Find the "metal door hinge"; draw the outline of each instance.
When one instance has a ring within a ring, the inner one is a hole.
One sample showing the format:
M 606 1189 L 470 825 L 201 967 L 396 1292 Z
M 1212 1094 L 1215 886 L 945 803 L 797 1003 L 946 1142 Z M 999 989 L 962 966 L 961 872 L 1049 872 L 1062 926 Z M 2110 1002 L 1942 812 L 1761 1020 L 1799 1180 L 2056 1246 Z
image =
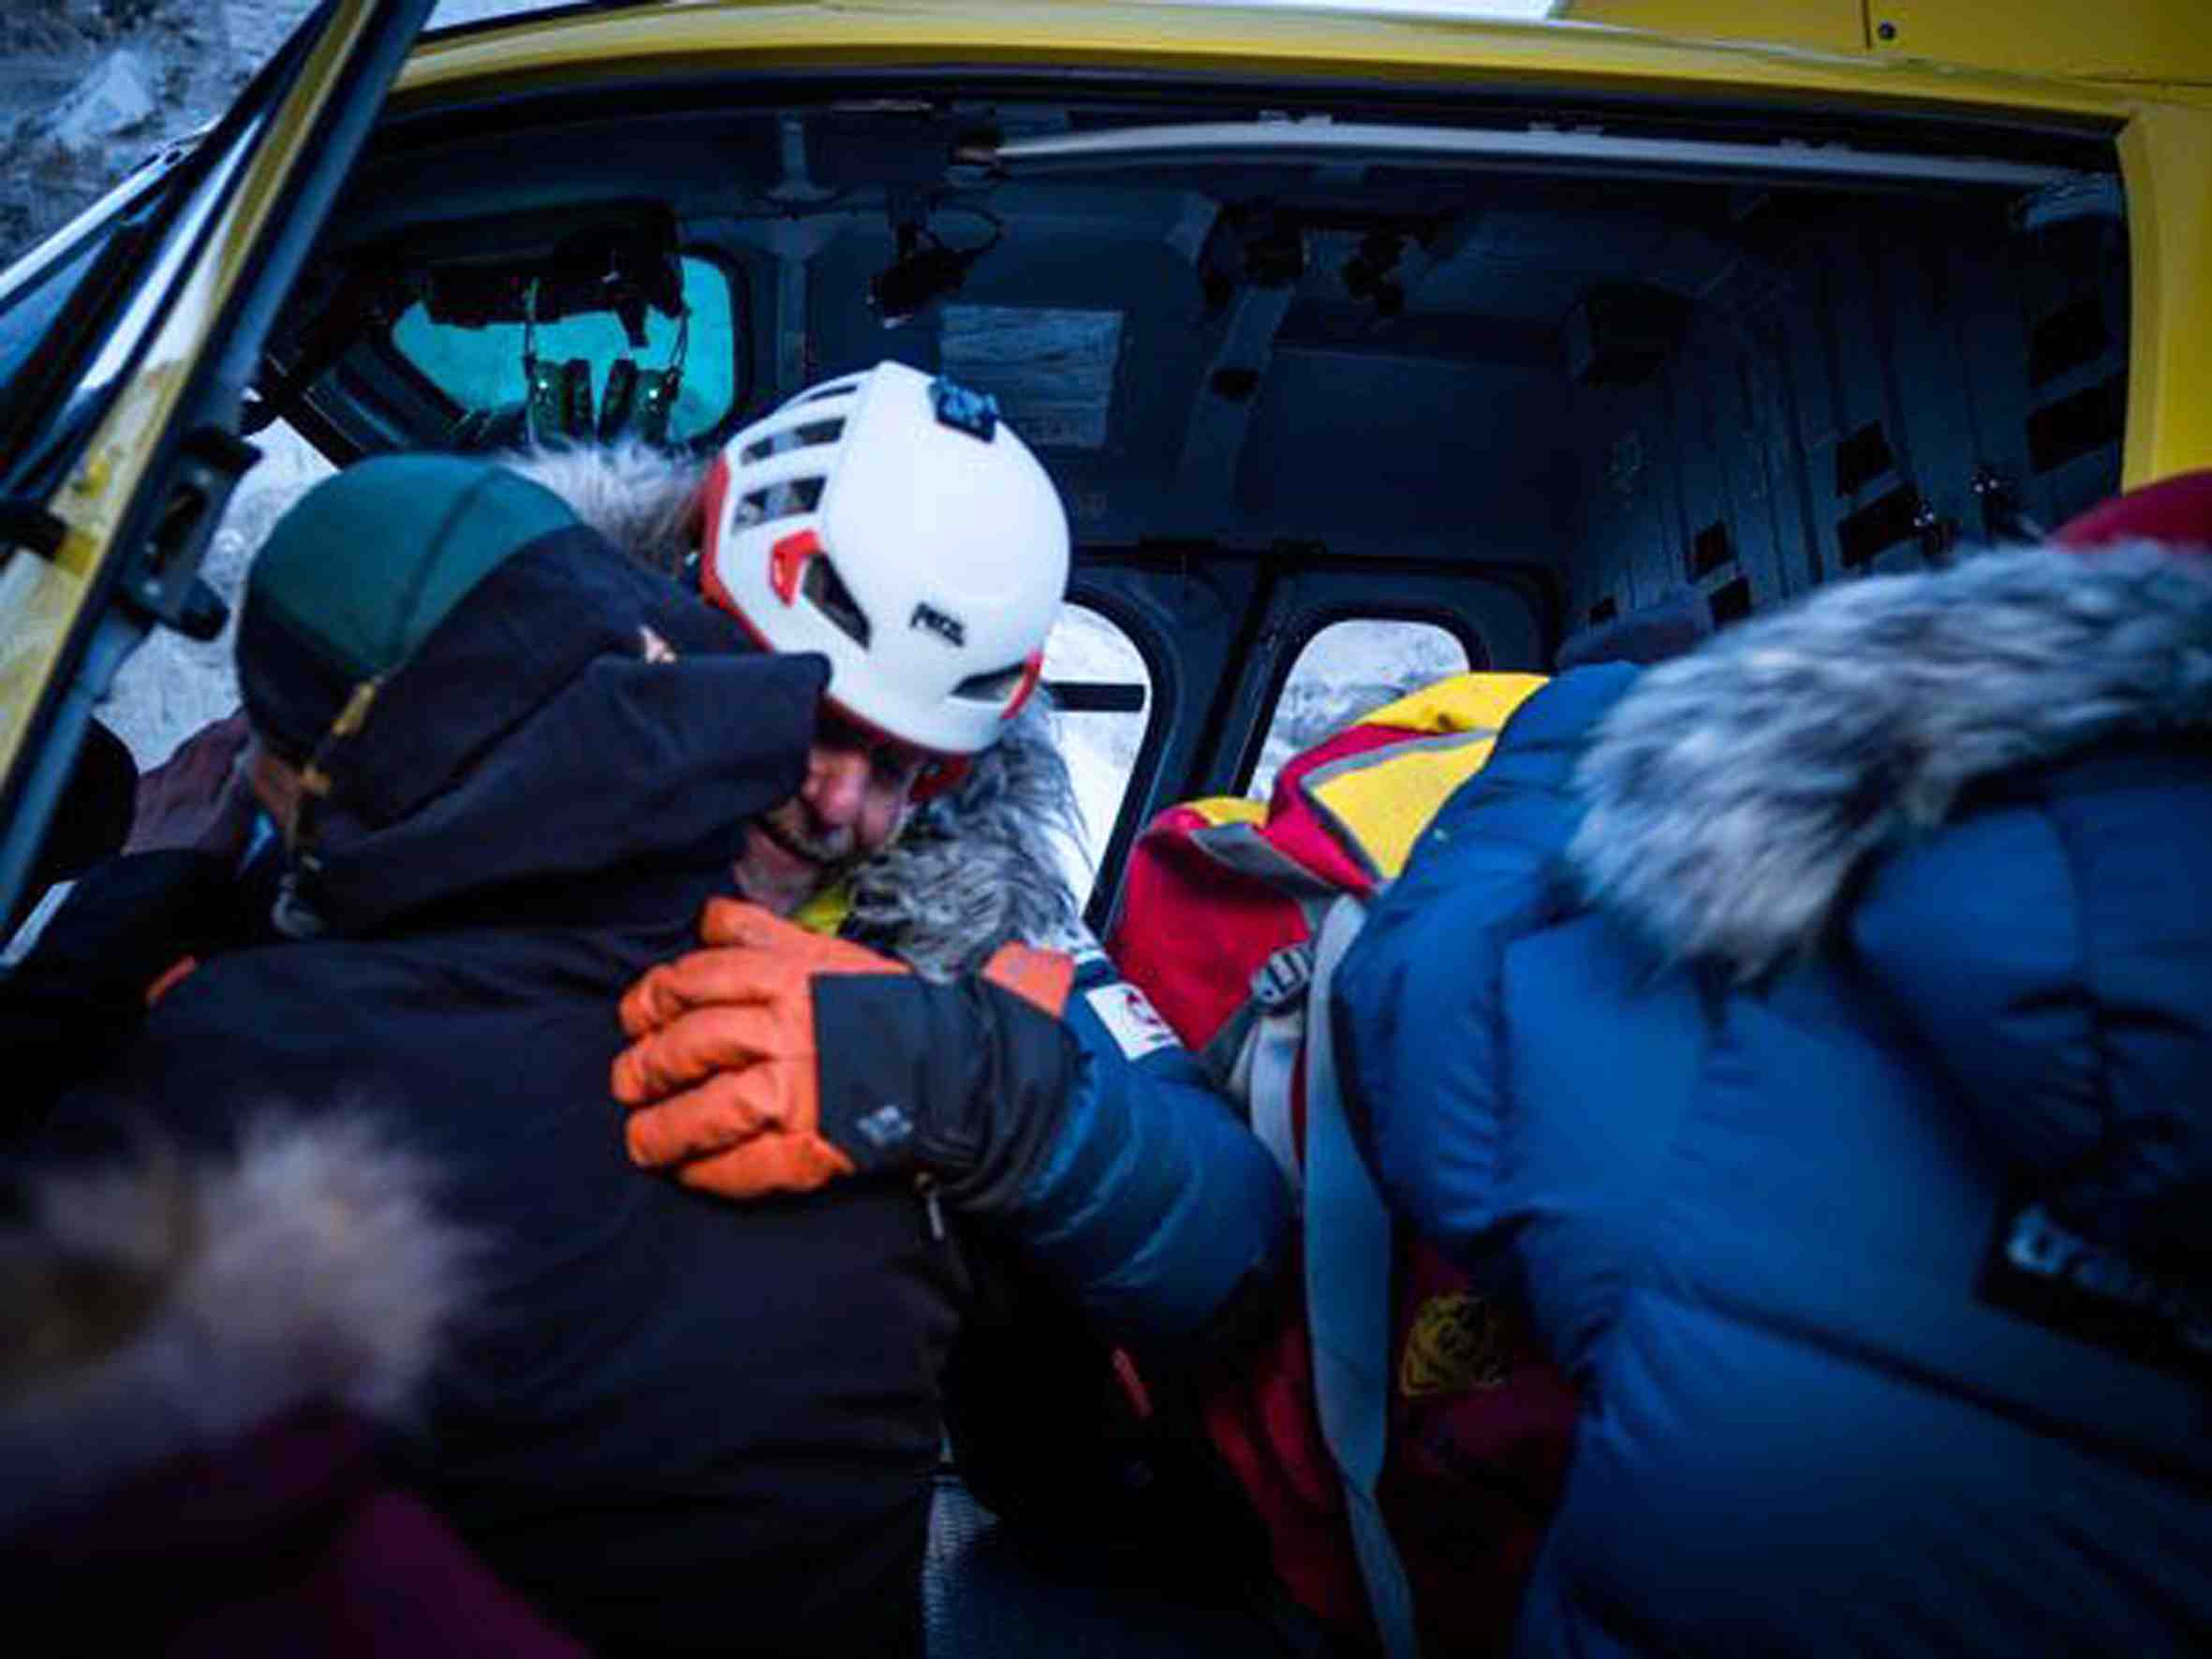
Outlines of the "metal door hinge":
M 198 574 L 206 548 L 239 477 L 259 459 L 259 450 L 226 429 L 207 425 L 191 432 L 183 442 L 165 499 L 155 522 L 135 551 L 124 576 L 122 600 L 143 614 L 196 640 L 210 640 L 219 635 L 229 616 L 229 607 Z
M 0 564 L 17 549 L 24 549 L 50 561 L 57 557 L 67 537 L 68 526 L 40 501 L 24 498 L 0 498 L 0 544 L 5 544 L 5 551 L 0 551 Z

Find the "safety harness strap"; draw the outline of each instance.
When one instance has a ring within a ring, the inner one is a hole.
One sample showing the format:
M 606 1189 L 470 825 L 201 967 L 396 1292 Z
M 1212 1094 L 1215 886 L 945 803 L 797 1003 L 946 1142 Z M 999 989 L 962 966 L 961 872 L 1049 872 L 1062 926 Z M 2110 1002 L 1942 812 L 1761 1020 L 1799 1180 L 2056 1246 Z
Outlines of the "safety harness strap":
M 1318 1412 L 1325 1441 L 1339 1472 L 1356 1551 L 1376 1626 L 1389 1659 L 1417 1659 L 1419 1646 L 1408 1578 L 1379 1508 L 1377 1491 L 1387 1450 L 1391 1343 L 1393 1230 L 1389 1211 L 1355 1145 L 1344 1110 L 1327 1008 L 1334 971 L 1364 924 L 1364 905 L 1349 894 L 1331 909 L 1317 942 L 1305 1034 L 1305 1285 Z

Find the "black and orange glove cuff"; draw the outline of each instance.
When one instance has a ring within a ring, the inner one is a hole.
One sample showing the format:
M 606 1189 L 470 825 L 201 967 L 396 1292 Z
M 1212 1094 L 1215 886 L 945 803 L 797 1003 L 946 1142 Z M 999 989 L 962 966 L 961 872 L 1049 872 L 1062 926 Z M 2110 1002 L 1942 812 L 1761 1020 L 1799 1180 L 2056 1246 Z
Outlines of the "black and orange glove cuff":
M 1067 1111 L 1079 1063 L 1074 1038 L 1061 1023 L 1009 991 L 973 977 L 938 985 L 913 976 L 823 976 L 813 983 L 820 1134 L 848 1154 L 861 1173 L 930 1172 L 938 1178 L 949 1204 L 985 1209 L 1022 1191 L 1045 1157 Z

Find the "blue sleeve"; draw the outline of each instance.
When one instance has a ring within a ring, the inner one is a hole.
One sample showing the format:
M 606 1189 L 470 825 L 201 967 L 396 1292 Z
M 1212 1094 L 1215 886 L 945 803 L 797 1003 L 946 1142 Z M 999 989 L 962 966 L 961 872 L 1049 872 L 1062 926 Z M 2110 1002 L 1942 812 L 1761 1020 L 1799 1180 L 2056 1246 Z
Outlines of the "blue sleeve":
M 1282 1267 L 1292 1217 L 1289 1188 L 1276 1164 L 1134 987 L 1122 980 L 1102 953 L 1083 959 L 1064 1019 L 1079 1053 L 1064 1126 L 1026 1183 L 1010 1223 L 1017 1243 L 1109 1336 L 1143 1346 L 1203 1342 L 1231 1309 L 1267 1293 Z
M 1637 677 L 1630 667 L 1612 666 L 1576 671 L 1554 681 L 1514 712 L 1489 764 L 1445 803 L 1416 846 L 1404 872 L 1373 903 L 1365 926 L 1337 971 L 1331 1011 L 1349 1111 L 1392 1208 L 1419 1230 L 1464 1257 L 1497 1219 L 1497 1157 L 1509 1109 L 1500 997 L 1505 948 L 1558 908 L 1555 868 L 1581 815 L 1571 789 L 1573 771 L 1591 729 Z

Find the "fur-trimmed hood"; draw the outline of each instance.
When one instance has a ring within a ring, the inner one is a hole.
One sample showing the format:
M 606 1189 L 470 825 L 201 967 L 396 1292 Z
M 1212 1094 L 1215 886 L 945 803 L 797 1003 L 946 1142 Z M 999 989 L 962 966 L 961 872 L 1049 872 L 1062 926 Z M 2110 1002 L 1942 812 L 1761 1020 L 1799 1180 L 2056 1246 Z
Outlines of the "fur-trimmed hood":
M 1049 700 L 1040 695 L 1011 723 L 996 746 L 976 757 L 959 785 L 917 812 L 897 842 L 853 874 L 851 934 L 935 978 L 976 970 L 1003 944 L 1063 945 L 1079 932 L 1079 909 L 1054 845 L 1061 837 L 1080 845 L 1080 815 L 1073 786 L 1058 747 Z M 698 539 L 695 509 L 704 467 L 695 459 L 628 443 L 610 448 L 541 448 L 509 458 L 509 464 L 561 495 L 586 523 L 647 565 L 674 574 L 684 571 Z
M 1744 979 L 1757 976 L 1810 948 L 1824 936 L 1853 880 L 1885 854 L 1943 823 L 1967 787 L 2020 767 L 2069 757 L 2112 737 L 2212 726 L 2212 560 L 2138 543 L 2088 555 L 2047 549 L 1992 551 L 1939 573 L 1875 578 L 1822 590 L 1793 609 L 1745 624 L 1688 656 L 1649 670 L 1603 719 L 1576 778 L 1588 808 L 1568 855 L 1586 891 L 1677 960 L 1717 961 Z
M 246 1126 L 233 1154 L 190 1157 L 164 1147 L 129 1163 L 32 1176 L 22 1221 L 0 1237 L 0 1317 L 11 1349 L 0 1368 L 0 1533 L 48 1508 L 89 1498 L 121 1478 L 181 1454 L 210 1451 L 300 1406 L 332 1405 L 372 1421 L 404 1420 L 462 1307 L 475 1248 L 468 1235 L 435 1214 L 427 1168 L 364 1116 L 335 1116 L 305 1123 L 271 1116 Z

